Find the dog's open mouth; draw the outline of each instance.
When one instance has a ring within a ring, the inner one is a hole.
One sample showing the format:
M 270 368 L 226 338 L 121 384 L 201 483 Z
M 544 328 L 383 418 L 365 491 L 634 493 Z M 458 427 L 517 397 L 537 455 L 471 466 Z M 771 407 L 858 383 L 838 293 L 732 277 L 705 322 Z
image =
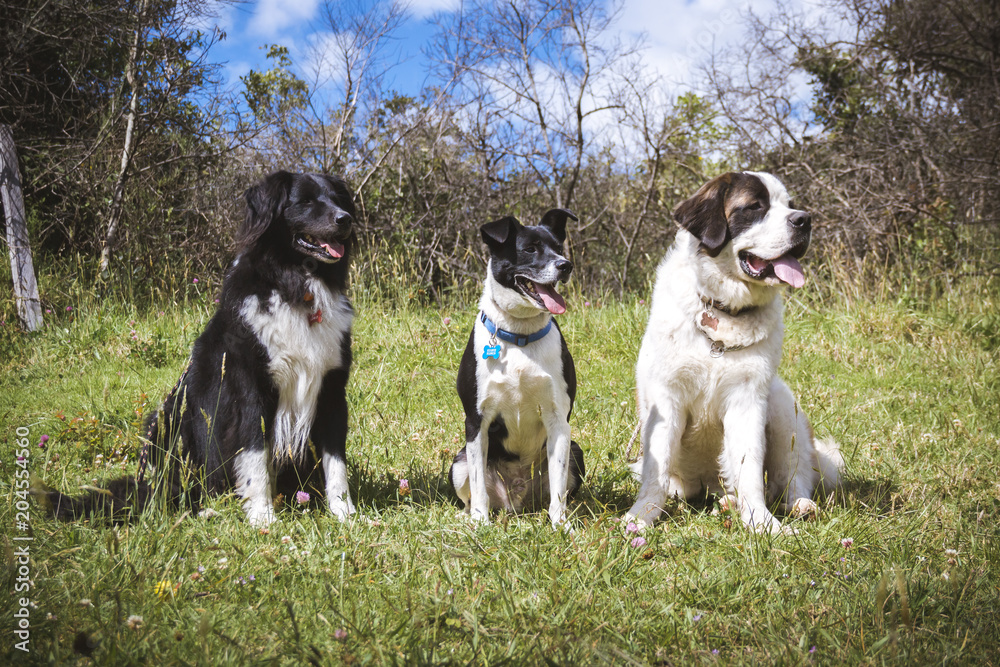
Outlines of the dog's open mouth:
M 740 266 L 747 275 L 756 280 L 763 280 L 773 275 L 783 282 L 795 288 L 803 287 L 805 281 L 803 270 L 798 260 L 790 254 L 786 254 L 771 260 L 764 259 L 746 251 L 740 251 L 739 256 Z
M 343 257 L 345 250 L 344 245 L 336 241 L 329 243 L 321 241 L 309 234 L 302 234 L 295 237 L 295 243 L 308 254 L 323 262 L 330 263 L 336 262 Z
M 537 303 L 552 314 L 561 314 L 566 312 L 566 303 L 563 297 L 553 288 L 555 283 L 549 284 L 538 283 L 533 281 L 522 275 L 517 275 L 514 282 L 523 294 Z

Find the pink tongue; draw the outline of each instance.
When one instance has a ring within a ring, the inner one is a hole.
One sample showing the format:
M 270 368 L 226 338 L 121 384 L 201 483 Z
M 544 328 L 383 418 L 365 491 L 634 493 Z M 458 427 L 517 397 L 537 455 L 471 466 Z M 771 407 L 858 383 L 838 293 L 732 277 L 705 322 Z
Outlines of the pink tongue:
M 805 280 L 801 265 L 795 258 L 789 255 L 785 255 L 773 261 L 774 273 L 779 279 L 795 288 L 799 288 L 804 285 Z
M 336 243 L 332 246 L 325 243 L 320 243 L 321 246 L 326 250 L 328 254 L 335 258 L 342 258 L 344 251 L 344 247 L 342 244 L 334 242 Z
M 550 313 L 555 314 L 561 314 L 566 312 L 566 303 L 562 296 L 557 293 L 551 286 L 535 283 L 535 289 L 541 298 L 543 303 Z

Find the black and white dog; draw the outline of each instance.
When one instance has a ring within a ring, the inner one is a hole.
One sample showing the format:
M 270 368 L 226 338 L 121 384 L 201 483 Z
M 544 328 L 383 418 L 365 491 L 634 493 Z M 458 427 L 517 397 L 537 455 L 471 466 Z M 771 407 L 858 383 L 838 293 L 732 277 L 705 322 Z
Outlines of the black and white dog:
M 281 171 L 270 175 L 246 192 L 247 215 L 237 237 L 238 255 L 224 278 L 220 306 L 194 344 L 188 367 L 160 409 L 148 416 L 145 448 L 137 477 L 122 478 L 79 499 L 48 490 L 43 498 L 60 518 L 69 519 L 98 511 L 120 521 L 129 509 L 141 508 L 152 498 L 154 485 L 145 481 L 145 458 L 175 502 L 179 497 L 185 473 L 190 475 L 187 500 L 197 509 L 203 492 L 218 493 L 233 490 L 242 500 L 249 523 L 263 526 L 274 520 L 273 502 L 277 488 L 287 493 L 304 487 L 324 491 L 330 512 L 342 520 L 354 512 L 346 473 L 346 442 L 348 419 L 346 388 L 351 361 L 352 307 L 346 295 L 350 256 L 354 242 L 352 193 L 342 179 L 321 174 L 295 174 Z
M 576 393 L 576 375 L 572 358 L 553 315 L 566 312 L 566 304 L 555 285 L 568 280 L 573 267 L 563 254 L 567 219 L 578 220 L 571 212 L 555 208 L 546 213 L 538 226 L 523 227 L 513 216 L 482 225 L 481 235 L 491 253 L 479 313 L 460 364 L 457 388 L 466 416 L 466 445 L 456 456 L 450 470 L 450 480 L 473 520 L 488 522 L 490 509 L 504 509 L 515 512 L 539 510 L 547 498 L 550 518 L 554 527 L 566 521 L 567 498 L 579 487 L 585 471 L 582 449 L 571 439 L 569 419 Z

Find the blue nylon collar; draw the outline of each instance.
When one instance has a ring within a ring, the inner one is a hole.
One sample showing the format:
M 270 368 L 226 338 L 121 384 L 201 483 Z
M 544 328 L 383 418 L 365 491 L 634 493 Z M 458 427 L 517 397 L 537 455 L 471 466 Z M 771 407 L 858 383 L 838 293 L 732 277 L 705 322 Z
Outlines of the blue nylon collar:
M 518 334 L 498 328 L 488 317 L 484 312 L 481 312 L 480 319 L 491 335 L 496 337 L 506 342 L 515 344 L 519 347 L 523 347 L 542 338 L 548 334 L 553 325 L 553 319 L 551 318 L 545 327 L 534 333 L 530 334 Z

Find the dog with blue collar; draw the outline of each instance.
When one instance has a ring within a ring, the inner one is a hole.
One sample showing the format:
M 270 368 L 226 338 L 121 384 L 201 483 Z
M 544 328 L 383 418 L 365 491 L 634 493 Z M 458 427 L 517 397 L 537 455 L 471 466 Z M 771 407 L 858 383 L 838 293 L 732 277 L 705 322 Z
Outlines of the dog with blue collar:
M 554 316 L 567 312 L 565 299 L 557 290 L 558 284 L 567 282 L 574 266 L 564 255 L 567 219 L 578 220 L 566 209 L 548 210 L 537 226 L 524 226 L 511 216 L 481 226 L 481 234 L 490 254 L 479 312 L 459 367 L 457 388 L 466 416 L 466 445 L 454 458 L 449 478 L 468 515 L 475 521 L 488 522 L 492 509 L 516 512 L 536 511 L 546 507 L 553 527 L 566 523 L 568 498 L 578 489 L 585 473 L 583 451 L 571 438 L 569 420 L 576 392 L 576 368 Z

